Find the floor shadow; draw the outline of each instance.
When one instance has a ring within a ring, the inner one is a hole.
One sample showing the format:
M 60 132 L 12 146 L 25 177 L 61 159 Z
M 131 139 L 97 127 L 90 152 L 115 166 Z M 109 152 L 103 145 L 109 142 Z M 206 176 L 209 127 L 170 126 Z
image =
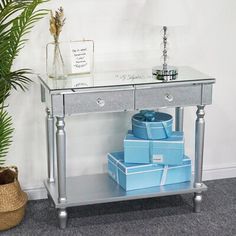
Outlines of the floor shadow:
M 73 221 L 73 219 L 77 221 L 76 223 L 81 226 L 84 226 L 93 222 L 93 224 L 107 224 L 128 221 L 145 220 L 151 218 L 156 218 L 160 217 L 173 215 L 192 214 L 193 210 L 192 205 L 188 204 L 190 203 L 184 199 L 179 195 L 177 196 L 172 196 L 157 198 L 142 199 L 138 200 L 126 201 L 112 203 L 100 204 L 70 208 L 68 209 L 69 219 Z

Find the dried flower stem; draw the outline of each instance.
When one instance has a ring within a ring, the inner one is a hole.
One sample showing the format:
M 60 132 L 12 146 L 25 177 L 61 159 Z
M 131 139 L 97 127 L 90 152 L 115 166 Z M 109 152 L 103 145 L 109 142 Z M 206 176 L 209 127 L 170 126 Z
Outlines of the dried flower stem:
M 54 38 L 54 42 L 57 43 L 58 43 L 60 34 L 65 23 L 64 12 L 63 8 L 61 7 L 56 11 L 54 16 L 52 10 L 51 12 L 50 25 L 50 29 L 49 29 L 51 33 Z
M 64 12 L 64 11 L 62 7 L 61 7 L 56 11 L 55 12 L 55 16 L 51 10 L 50 26 L 49 31 L 50 29 L 51 34 L 54 38 L 55 47 L 54 48 L 54 54 L 53 63 L 54 71 L 54 75 L 57 79 L 58 75 L 58 69 L 60 66 L 63 71 L 63 74 L 65 74 L 64 67 L 64 63 L 63 59 L 59 45 L 59 37 L 63 27 L 65 23 Z M 61 66 L 60 65 L 59 67 L 60 63 L 62 63 Z

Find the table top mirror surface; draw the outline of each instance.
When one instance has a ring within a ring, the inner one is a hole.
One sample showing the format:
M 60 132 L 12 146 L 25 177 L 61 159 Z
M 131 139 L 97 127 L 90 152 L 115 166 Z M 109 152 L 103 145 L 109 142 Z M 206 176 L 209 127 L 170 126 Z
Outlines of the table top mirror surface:
M 184 82 L 195 83 L 214 83 L 215 79 L 212 77 L 189 67 L 178 67 L 178 78 L 175 80 L 167 82 L 167 83 L 160 80 L 155 79 L 152 74 L 152 68 L 127 70 L 108 71 L 100 72 L 96 72 L 92 74 L 78 75 L 73 75 L 69 76 L 65 79 L 61 80 L 50 78 L 46 75 L 39 75 L 39 78 L 44 85 L 49 91 L 64 90 L 70 90 L 86 88 L 97 88 L 119 86 L 145 85 L 166 84 L 178 84 Z

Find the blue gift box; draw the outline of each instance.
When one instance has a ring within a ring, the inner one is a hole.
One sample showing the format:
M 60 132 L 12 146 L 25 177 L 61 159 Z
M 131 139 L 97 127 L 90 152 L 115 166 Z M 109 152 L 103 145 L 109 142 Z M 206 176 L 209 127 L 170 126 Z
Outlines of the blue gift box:
M 148 110 L 143 110 L 145 111 L 140 111 L 140 113 L 136 114 L 132 117 L 132 129 L 133 133 L 137 138 L 155 140 L 168 138 L 172 134 L 172 130 L 173 120 L 172 116 L 166 113 L 156 112 Z
M 142 164 L 150 163 L 154 163 L 166 165 L 180 165 L 183 163 L 184 151 L 184 137 L 183 132 L 173 132 L 169 138 L 160 140 L 146 140 L 135 137 L 132 133 L 132 131 L 129 131 L 124 140 L 124 163 L 144 163 Z
M 173 166 L 153 164 L 139 165 L 141 164 L 128 164 L 124 163 L 124 152 L 118 152 L 114 153 L 108 153 L 108 173 L 121 187 L 127 191 L 132 190 L 151 187 L 159 186 L 184 182 L 191 181 L 191 161 L 186 155 L 182 165 L 177 166 Z

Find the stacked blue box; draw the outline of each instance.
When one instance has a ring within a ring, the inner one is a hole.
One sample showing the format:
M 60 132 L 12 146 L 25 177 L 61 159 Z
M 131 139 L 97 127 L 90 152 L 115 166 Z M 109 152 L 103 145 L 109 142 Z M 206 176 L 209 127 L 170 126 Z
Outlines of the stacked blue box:
M 127 191 L 132 190 L 151 187 L 159 186 L 184 182 L 191 181 L 191 160 L 186 156 L 184 157 L 182 165 L 173 166 L 153 164 L 148 164 L 144 165 L 140 164 L 128 164 L 124 162 L 124 152 L 119 152 L 115 153 L 108 153 L 108 173 L 121 187 Z
M 183 163 L 184 151 L 184 137 L 183 132 L 173 132 L 171 136 L 166 139 L 156 140 L 146 140 L 138 138 L 133 135 L 132 131 L 129 131 L 124 140 L 124 163 L 135 163 L 139 164 L 156 163 L 166 165 L 180 165 Z
M 191 161 L 184 153 L 184 136 L 183 132 L 172 131 L 173 119 L 171 115 L 164 113 L 145 110 L 132 116 L 132 131 L 129 131 L 124 140 L 124 152 L 108 153 L 108 171 L 110 176 L 123 188 L 127 191 L 136 189 L 145 188 L 177 183 L 186 182 L 191 180 Z

